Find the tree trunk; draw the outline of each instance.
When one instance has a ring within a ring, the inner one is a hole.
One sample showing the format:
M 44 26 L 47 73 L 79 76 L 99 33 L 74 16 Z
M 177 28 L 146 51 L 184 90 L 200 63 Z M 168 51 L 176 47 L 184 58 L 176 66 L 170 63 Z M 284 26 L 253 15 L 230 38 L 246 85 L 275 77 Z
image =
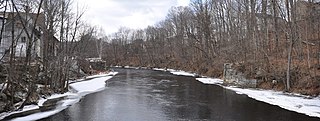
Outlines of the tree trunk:
M 286 76 L 287 74 L 286 79 L 286 91 L 289 91 L 290 89 L 290 74 L 291 64 L 292 58 L 291 57 L 292 53 L 293 43 L 292 39 L 290 39 L 290 43 L 288 51 L 288 60 L 287 67 L 287 71 Z

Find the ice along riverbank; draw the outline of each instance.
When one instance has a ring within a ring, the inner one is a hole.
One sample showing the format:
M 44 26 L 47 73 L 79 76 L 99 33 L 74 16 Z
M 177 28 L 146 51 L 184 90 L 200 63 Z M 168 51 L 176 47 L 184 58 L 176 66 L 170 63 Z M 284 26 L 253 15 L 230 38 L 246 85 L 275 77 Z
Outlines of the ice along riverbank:
M 86 77 L 85 79 L 79 79 L 74 81 L 69 85 L 70 91 L 67 92 L 63 94 L 55 94 L 48 97 L 42 98 L 39 100 L 37 105 L 31 105 L 25 106 L 24 110 L 11 112 L 2 113 L 0 116 L 0 120 L 24 121 L 27 120 L 36 120 L 48 117 L 57 113 L 76 103 L 80 101 L 82 97 L 88 94 L 100 91 L 106 88 L 105 85 L 105 81 L 110 79 L 118 73 L 119 72 L 111 72 L 104 74 L 100 74 Z M 48 110 L 43 111 L 43 107 L 47 108 L 50 106 L 54 106 Z
M 218 85 L 224 88 L 235 91 L 238 94 L 243 94 L 248 96 L 249 97 L 258 101 L 260 101 L 273 105 L 275 105 L 287 110 L 293 111 L 307 115 L 312 117 L 316 117 L 320 118 L 320 97 L 313 97 L 292 93 L 287 93 L 278 91 L 268 90 L 254 89 L 250 88 L 246 89 L 232 86 L 225 86 L 221 84 L 223 84 L 223 80 L 222 79 L 206 77 L 202 77 L 200 78 L 196 78 L 196 81 L 197 80 L 204 84 L 213 84 Z M 182 71 L 183 70 L 165 69 L 157 68 L 153 68 L 153 70 L 160 71 L 167 71 L 175 75 L 185 76 L 198 77 L 198 75 L 194 73 Z

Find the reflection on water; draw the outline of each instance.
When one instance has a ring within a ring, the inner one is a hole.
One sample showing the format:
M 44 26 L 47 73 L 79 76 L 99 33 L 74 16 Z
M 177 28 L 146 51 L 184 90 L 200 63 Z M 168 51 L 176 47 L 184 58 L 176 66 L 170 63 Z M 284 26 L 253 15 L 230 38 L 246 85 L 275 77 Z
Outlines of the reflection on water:
M 234 92 L 225 89 L 215 85 L 206 85 L 202 84 L 191 77 L 175 76 L 165 72 L 146 70 L 120 69 L 114 69 L 120 73 L 108 81 L 108 87 L 106 90 L 85 96 L 82 101 L 51 117 L 42 120 L 53 121 L 59 120 L 76 121 L 146 121 L 185 120 L 204 120 L 227 121 L 308 121 L 319 120 L 319 118 L 312 118 L 305 115 L 285 110 L 284 109 L 251 99 L 244 95 L 239 95 Z

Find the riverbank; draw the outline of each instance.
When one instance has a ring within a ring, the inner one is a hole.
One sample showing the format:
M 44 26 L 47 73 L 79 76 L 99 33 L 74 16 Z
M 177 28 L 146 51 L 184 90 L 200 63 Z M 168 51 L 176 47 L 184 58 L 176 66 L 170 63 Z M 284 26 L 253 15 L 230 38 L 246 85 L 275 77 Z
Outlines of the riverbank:
M 295 93 L 286 93 L 286 92 L 270 90 L 256 89 L 249 88 L 247 89 L 242 88 L 233 86 L 229 86 L 223 85 L 223 81 L 222 79 L 206 77 L 207 76 L 200 76 L 195 73 L 182 71 L 180 70 L 169 69 L 153 68 L 153 70 L 158 71 L 167 71 L 175 75 L 186 76 L 197 77 L 201 77 L 195 79 L 197 80 L 204 84 L 213 84 L 218 85 L 224 88 L 234 91 L 238 94 L 242 95 L 243 94 L 253 99 L 267 103 L 273 105 L 275 105 L 287 110 L 293 111 L 304 114 L 309 116 L 316 117 L 320 118 L 320 98 L 319 96 L 315 97 L 303 95 Z
M 115 74 L 116 76 L 117 72 L 110 72 L 108 73 L 89 76 L 83 79 L 79 79 L 71 82 L 69 86 L 69 91 L 65 93 L 61 94 L 55 94 L 48 97 L 44 97 L 39 100 L 37 105 L 31 105 L 25 106 L 22 110 L 18 111 L 9 112 L 1 113 L 0 116 L 0 120 L 11 120 L 15 121 L 36 120 L 41 119 L 57 113 L 76 103 L 80 101 L 82 97 L 88 94 L 100 91 L 106 88 L 105 85 L 105 81 L 111 79 Z

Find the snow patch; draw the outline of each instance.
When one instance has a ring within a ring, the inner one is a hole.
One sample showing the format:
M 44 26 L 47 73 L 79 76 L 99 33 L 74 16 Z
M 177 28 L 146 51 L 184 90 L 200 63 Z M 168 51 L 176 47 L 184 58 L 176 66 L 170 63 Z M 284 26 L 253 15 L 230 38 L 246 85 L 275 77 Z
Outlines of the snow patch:
M 102 77 L 109 76 L 113 76 L 119 73 L 117 72 L 108 72 L 110 73 L 105 73 L 107 74 L 103 73 L 99 74 L 90 76 L 85 77 L 87 78 L 93 78 Z
M 205 84 L 223 84 L 223 80 L 215 78 L 197 78 L 195 79 Z
M 195 75 L 195 74 L 187 72 L 181 71 L 171 71 L 170 73 L 174 74 L 175 75 L 187 76 L 191 76 L 194 77 Z
M 39 109 L 39 106 L 37 105 L 26 105 L 28 106 L 24 106 L 21 112 L 23 112 L 31 110 Z
M 158 71 L 167 71 L 171 73 L 172 74 L 180 76 L 187 76 L 194 77 L 198 75 L 195 73 L 188 72 L 180 70 L 170 69 L 155 68 L 153 68 L 153 70 Z
M 198 74 L 193 73 L 180 70 L 169 69 L 165 69 L 168 71 L 172 74 L 182 76 L 189 76 L 193 77 L 197 75 Z
M 43 103 L 47 101 L 49 99 L 53 99 L 57 98 L 71 96 L 75 96 L 79 94 L 68 92 L 61 94 L 54 94 L 46 98 L 41 98 L 38 102 L 38 106 L 43 106 Z
M 124 66 L 124 68 L 129 69 L 139 69 L 139 67 L 126 66 Z
M 11 121 L 22 121 L 37 120 L 48 117 L 52 115 L 56 114 L 65 109 L 69 106 L 70 106 L 78 102 L 79 102 L 80 98 L 77 98 L 73 99 L 69 99 L 60 101 L 60 103 L 63 103 L 59 105 L 53 110 L 42 112 L 32 114 L 27 116 L 21 117 L 16 118 Z M 27 106 L 28 110 L 31 110 L 32 108 L 28 107 Z M 35 107 L 39 107 L 37 108 L 33 108 L 33 109 L 38 109 L 40 107 L 37 106 Z M 62 94 L 60 95 L 64 95 L 66 94 Z M 59 96 L 62 97 L 64 96 Z M 26 111 L 25 109 L 24 111 Z
M 47 101 L 47 99 L 41 98 L 40 99 L 38 102 L 38 106 L 43 106 L 43 103 Z
M 158 71 L 166 71 L 166 69 L 158 68 L 153 68 L 153 70 Z
M 224 87 L 226 88 L 234 91 L 238 94 L 244 94 L 251 98 L 256 99 L 256 100 L 271 104 L 272 105 L 276 105 L 282 108 L 300 113 L 306 114 L 306 115 L 314 117 L 320 117 L 320 97 L 310 99 L 305 96 L 299 95 L 286 94 L 282 92 L 278 92 L 270 90 L 260 90 L 248 89 L 244 89 L 233 87 Z
M 112 76 L 108 76 L 106 77 L 102 77 L 91 79 L 90 81 L 86 81 L 70 84 L 70 88 L 71 87 L 77 91 L 78 93 L 89 92 L 93 92 L 98 91 L 105 88 L 105 81 L 112 78 Z
M 33 105 L 25 106 L 22 111 L 17 111 L 9 113 L 5 113 L 1 114 L 0 119 L 0 120 L 10 115 L 17 113 L 19 113 L 31 110 L 39 109 L 39 106 L 43 106 L 43 103 L 49 99 L 53 99 L 62 97 L 66 97 L 66 99 L 64 100 L 59 101 L 57 107 L 53 110 L 42 112 L 37 113 L 22 117 L 19 117 L 12 120 L 13 121 L 14 121 L 37 120 L 48 117 L 57 113 L 76 103 L 80 101 L 81 98 L 87 94 L 103 90 L 105 87 L 105 81 L 112 78 L 112 77 L 118 73 L 119 72 L 108 72 L 110 73 L 91 76 L 89 77 L 94 79 L 92 79 L 88 80 L 70 84 L 69 86 L 76 90 L 77 91 L 76 93 L 68 92 L 67 92 L 63 94 L 58 94 L 50 95 L 52 96 L 46 98 L 42 98 L 38 101 L 38 105 Z M 81 80 L 80 78 L 78 81 Z

